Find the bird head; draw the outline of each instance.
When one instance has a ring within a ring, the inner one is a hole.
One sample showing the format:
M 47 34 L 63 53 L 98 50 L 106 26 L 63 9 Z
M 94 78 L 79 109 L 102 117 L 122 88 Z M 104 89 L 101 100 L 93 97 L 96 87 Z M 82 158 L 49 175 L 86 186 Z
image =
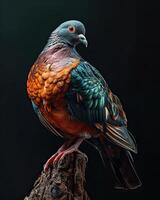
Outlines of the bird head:
M 88 43 L 85 36 L 85 29 L 84 24 L 79 21 L 75 20 L 71 20 L 63 23 L 54 30 L 56 31 L 53 31 L 53 34 L 56 34 L 59 38 L 59 39 L 65 43 L 69 44 L 70 46 L 74 47 L 81 43 L 87 47 Z

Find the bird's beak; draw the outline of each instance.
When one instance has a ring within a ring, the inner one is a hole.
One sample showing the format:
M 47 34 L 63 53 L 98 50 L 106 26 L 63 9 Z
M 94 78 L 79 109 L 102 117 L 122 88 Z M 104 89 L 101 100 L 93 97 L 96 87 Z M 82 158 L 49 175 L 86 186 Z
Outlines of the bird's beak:
M 80 34 L 78 35 L 80 43 L 84 44 L 87 48 L 88 44 L 86 37 L 82 34 Z

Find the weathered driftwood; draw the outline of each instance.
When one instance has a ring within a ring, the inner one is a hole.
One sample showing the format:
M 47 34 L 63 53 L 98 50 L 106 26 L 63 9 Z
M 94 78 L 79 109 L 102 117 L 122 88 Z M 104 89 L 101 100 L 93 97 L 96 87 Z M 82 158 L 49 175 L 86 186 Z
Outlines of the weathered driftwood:
M 40 177 L 39 177 L 35 183 L 33 188 L 29 196 L 24 199 L 27 200 L 88 200 L 90 199 L 85 189 L 85 171 L 87 160 L 87 156 L 83 153 L 79 151 L 74 151 L 74 152 L 66 155 L 61 159 L 55 163 L 49 169 L 47 172 L 42 172 Z

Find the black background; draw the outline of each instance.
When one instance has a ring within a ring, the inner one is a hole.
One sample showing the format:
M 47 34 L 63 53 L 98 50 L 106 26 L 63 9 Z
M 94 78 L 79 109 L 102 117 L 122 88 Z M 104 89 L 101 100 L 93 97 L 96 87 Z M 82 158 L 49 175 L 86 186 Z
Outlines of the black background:
M 141 188 L 134 191 L 118 191 L 113 188 L 113 182 L 110 168 L 105 170 L 97 152 L 91 147 L 85 144 L 81 145 L 81 150 L 87 153 L 89 160 L 86 173 L 88 191 L 92 200 L 121 199 L 137 199 L 146 197 L 146 194 L 151 194 L 153 199 L 158 188 L 159 172 L 158 162 L 159 156 L 159 143 L 156 128 L 156 114 L 150 111 L 157 111 L 158 99 L 158 79 L 152 77 L 152 73 L 155 72 L 154 66 L 158 65 L 158 40 L 159 36 L 158 31 L 159 21 L 158 15 L 159 9 L 157 5 L 141 1 L 113 0 L 102 1 L 94 0 L 69 1 L 61 0 L 30 0 L 26 1 L 18 0 L 14 1 L 8 0 L 3 0 L 1 4 L 0 29 L 1 39 L 0 74 L 1 87 L 0 108 L 1 112 L 0 125 L 1 150 L 0 159 L 0 184 L 0 199 L 5 200 L 18 200 L 23 199 L 30 191 L 35 180 L 40 173 L 45 162 L 58 148 L 64 141 L 49 133 L 40 123 L 34 113 L 30 102 L 26 93 L 26 83 L 27 75 L 31 66 L 44 46 L 51 31 L 64 21 L 71 19 L 76 19 L 81 21 L 85 24 L 87 32 L 87 37 L 89 44 L 88 48 L 79 47 L 80 54 L 88 61 L 100 70 L 113 92 L 117 94 L 123 103 L 128 118 L 130 131 L 135 135 L 138 144 L 139 154 L 135 156 L 136 167 L 144 185 Z M 153 97 L 149 100 L 150 95 Z M 146 159 L 144 162 L 144 154 Z

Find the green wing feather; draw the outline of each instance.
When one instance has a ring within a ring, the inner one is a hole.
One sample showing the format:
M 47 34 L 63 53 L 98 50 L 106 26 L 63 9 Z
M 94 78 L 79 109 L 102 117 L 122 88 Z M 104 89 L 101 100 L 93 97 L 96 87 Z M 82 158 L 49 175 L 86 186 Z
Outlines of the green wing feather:
M 108 86 L 98 70 L 89 64 L 89 63 L 82 61 L 76 68 L 71 71 L 71 81 L 69 90 L 66 95 L 66 99 L 68 103 L 68 107 L 71 113 L 72 117 L 85 122 L 91 124 L 95 126 L 103 132 L 104 132 L 105 136 L 113 142 L 120 146 L 124 148 L 132 151 L 136 153 L 137 152 L 135 140 L 131 134 L 127 129 L 127 119 L 122 107 L 121 103 L 118 97 L 111 92 Z
M 106 88 L 105 83 L 102 79 L 98 79 L 95 75 L 96 72 L 91 68 L 89 64 L 85 62 L 83 62 L 76 68 L 71 72 L 71 83 L 69 92 L 67 93 L 67 97 L 70 109 L 72 113 L 75 117 L 79 119 L 87 122 L 90 123 L 102 122 L 107 121 L 107 117 L 105 111 L 105 106 L 107 103 L 107 92 Z

